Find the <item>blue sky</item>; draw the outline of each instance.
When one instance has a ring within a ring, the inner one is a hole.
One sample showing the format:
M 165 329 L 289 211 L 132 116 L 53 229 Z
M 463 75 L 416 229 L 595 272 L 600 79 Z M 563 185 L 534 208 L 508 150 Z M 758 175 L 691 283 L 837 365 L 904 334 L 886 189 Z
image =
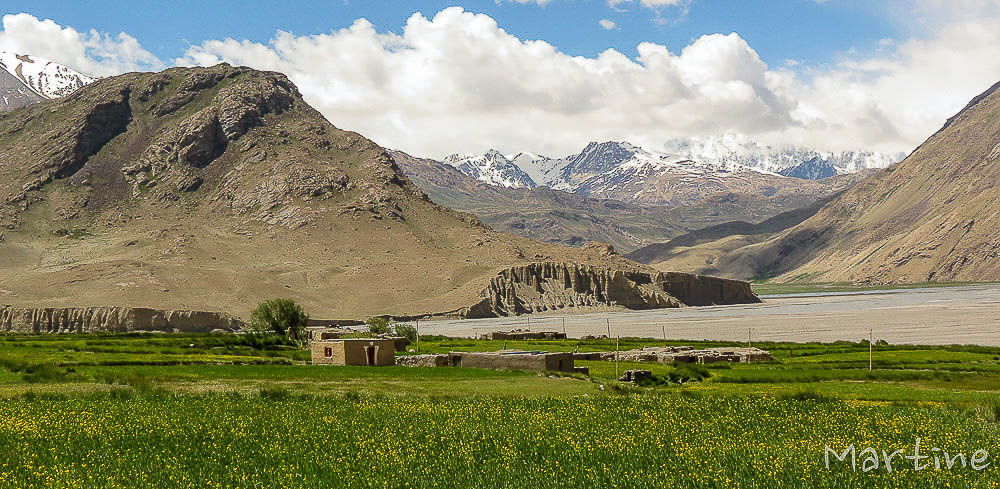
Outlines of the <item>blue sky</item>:
M 890 152 L 911 151 L 979 93 L 1000 80 L 1000 0 L 494 0 L 464 1 L 338 0 L 322 2 L 268 1 L 72 2 L 6 0 L 1 11 L 0 50 L 31 54 L 93 75 L 109 76 L 129 71 L 227 63 L 286 73 L 308 101 L 339 127 L 357 131 L 385 146 L 432 158 L 493 148 L 508 153 L 524 151 L 559 157 L 577 152 L 590 141 L 622 140 L 657 148 L 669 139 L 739 133 L 768 144 L 806 146 L 822 150 L 872 150 Z
M 444 8 L 460 4 L 468 10 L 491 15 L 502 28 L 522 39 L 545 39 L 567 54 L 593 56 L 611 47 L 633 57 L 640 41 L 656 42 L 677 50 L 703 34 L 739 32 L 769 65 L 783 65 L 787 58 L 814 65 L 829 64 L 849 50 L 873 50 L 880 39 L 897 37 L 899 31 L 877 2 L 850 0 L 819 2 L 808 0 L 723 0 L 692 2 L 685 7 L 646 8 L 634 2 L 610 7 L 606 1 L 554 0 L 544 5 L 492 1 L 412 1 L 390 0 L 364 1 L 256 1 L 252 2 L 189 0 L 123 2 L 102 0 L 75 2 L 43 0 L 6 0 L 2 13 L 25 12 L 85 31 L 92 29 L 108 33 L 126 32 L 139 40 L 143 47 L 164 60 L 179 58 L 190 45 L 230 37 L 266 43 L 279 29 L 301 35 L 326 33 L 349 26 L 356 18 L 368 18 L 379 31 L 399 32 L 409 16 L 418 11 L 430 16 Z M 607 30 L 598 25 L 603 18 L 617 23 L 616 29 Z

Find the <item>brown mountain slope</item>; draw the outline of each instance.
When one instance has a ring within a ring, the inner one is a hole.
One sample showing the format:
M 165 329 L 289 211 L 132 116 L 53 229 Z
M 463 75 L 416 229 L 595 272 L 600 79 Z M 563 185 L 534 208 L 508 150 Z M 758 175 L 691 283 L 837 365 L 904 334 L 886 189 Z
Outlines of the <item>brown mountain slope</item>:
M 530 262 L 572 262 L 623 270 L 642 269 L 638 264 L 599 250 L 557 247 L 492 231 L 473 217 L 435 205 L 401 173 L 388 152 L 358 134 L 338 130 L 304 102 L 295 88 L 283 75 L 221 65 L 206 69 L 172 69 L 165 72 L 129 74 L 101 80 L 63 99 L 45 102 L 0 115 L 0 302 L 20 306 L 142 306 L 166 309 L 221 310 L 244 316 L 259 300 L 284 296 L 299 300 L 315 317 L 358 317 L 376 313 L 411 314 L 441 312 L 471 306 L 500 270 Z
M 1000 83 L 974 100 L 900 164 L 870 177 L 832 201 L 811 218 L 766 242 L 740 249 L 717 260 L 717 267 L 731 277 L 776 276 L 779 281 L 849 281 L 881 283 L 935 281 L 1000 281 L 1000 189 Z
M 460 211 L 473 213 L 493 229 L 546 242 L 577 247 L 588 242 L 600 242 L 610 244 L 619 250 L 630 251 L 650 243 L 667 239 L 688 231 L 673 221 L 676 215 L 671 209 L 660 206 L 640 206 L 612 200 L 591 199 L 575 194 L 545 188 L 529 189 L 504 188 L 486 184 L 466 175 L 452 166 L 430 159 L 416 158 L 402 152 L 395 151 L 391 154 L 404 173 L 437 203 Z
M 802 222 L 813 215 L 831 199 L 825 199 L 806 207 L 783 213 L 759 223 L 753 224 L 742 221 L 734 221 L 704 228 L 674 238 L 667 242 L 650 245 L 626 254 L 627 258 L 649 265 L 661 270 L 714 275 L 722 273 L 715 266 L 715 261 L 721 256 L 738 249 L 764 241 Z

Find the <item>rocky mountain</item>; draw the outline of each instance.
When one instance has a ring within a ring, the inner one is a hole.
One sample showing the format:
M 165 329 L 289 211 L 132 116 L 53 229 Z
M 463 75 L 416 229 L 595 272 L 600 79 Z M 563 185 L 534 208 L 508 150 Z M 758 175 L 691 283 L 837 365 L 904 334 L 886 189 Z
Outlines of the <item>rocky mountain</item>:
M 664 146 L 665 151 L 683 158 L 722 168 L 744 167 L 791 177 L 816 180 L 833 176 L 858 173 L 865 170 L 886 168 L 902 160 L 906 155 L 901 153 L 889 154 L 865 151 L 827 152 L 793 146 L 771 146 L 762 144 L 746 136 L 732 133 L 718 136 L 675 139 L 667 142 Z
M 732 158 L 712 159 L 693 159 L 673 153 L 641 147 L 625 142 L 591 143 L 578 154 L 558 159 L 523 153 L 501 160 L 498 152 L 491 152 L 492 158 L 480 157 L 475 161 L 499 161 L 492 173 L 463 168 L 464 173 L 487 183 L 503 186 L 512 178 L 494 178 L 493 174 L 513 175 L 517 167 L 536 184 L 597 199 L 610 199 L 638 205 L 683 206 L 699 206 L 708 199 L 729 194 L 738 198 L 762 201 L 762 219 L 799 207 L 809 205 L 846 187 L 859 179 L 849 170 L 861 166 L 842 164 L 843 170 L 825 168 L 823 162 L 803 160 L 799 166 L 784 168 L 790 176 L 743 164 L 751 162 Z M 800 176 L 831 176 L 817 181 L 802 180 Z M 802 155 L 815 158 L 815 152 Z
M 593 199 L 544 187 L 532 189 L 524 188 L 510 188 L 483 183 L 451 166 L 434 160 L 414 157 L 402 152 L 396 151 L 391 154 L 404 173 L 436 203 L 461 211 L 473 213 L 493 229 L 551 243 L 572 246 L 580 246 L 589 242 L 607 243 L 622 251 L 628 251 L 687 232 L 686 228 L 675 223 L 677 212 L 662 206 L 642 206 L 609 200 Z
M 11 110 L 41 101 L 65 96 L 94 81 L 94 78 L 78 73 L 64 66 L 39 58 L 4 51 L 0 51 L 0 111 Z
M 714 261 L 713 269 L 734 277 L 774 277 L 778 281 L 847 281 L 867 283 L 893 283 L 933 281 L 1000 281 L 1000 243 L 996 231 L 1000 225 L 1000 89 L 999 83 L 972 101 L 902 162 L 866 179 L 833 200 L 808 219 L 768 240 L 726 253 Z
M 502 154 L 493 149 L 482 155 L 469 154 L 465 155 L 451 155 L 445 159 L 445 163 L 453 166 L 463 173 L 477 180 L 489 184 L 509 188 L 536 188 L 536 184 L 528 174 Z
M 294 85 L 281 74 L 221 65 L 210 68 L 172 69 L 159 73 L 133 73 L 99 80 L 70 95 L 0 114 L 0 291 L 2 302 L 20 310 L 121 307 L 190 311 L 221 311 L 243 317 L 262 299 L 292 297 L 317 318 L 360 318 L 375 314 L 405 315 L 443 313 L 461 316 L 482 301 L 491 281 L 501 270 L 537 262 L 573 263 L 626 273 L 653 270 L 602 249 L 562 247 L 496 232 L 474 217 L 433 204 L 401 171 L 387 151 L 358 134 L 338 129 L 305 102 Z
M 630 203 L 610 198 L 590 197 L 546 187 L 513 189 L 484 183 L 466 175 L 454 167 L 430 159 L 416 158 L 401 152 L 393 152 L 395 159 L 405 173 L 437 203 L 458 210 L 473 213 L 494 229 L 557 244 L 576 246 L 592 241 L 608 243 L 625 252 L 670 239 L 693 230 L 737 220 L 757 223 L 792 209 L 813 204 L 817 199 L 827 197 L 860 179 L 860 175 L 848 175 L 819 182 L 809 182 L 781 191 L 769 186 L 743 192 L 727 192 L 722 185 L 713 191 L 709 188 L 690 187 L 686 190 L 704 192 L 699 196 L 688 196 L 687 201 L 672 205 Z

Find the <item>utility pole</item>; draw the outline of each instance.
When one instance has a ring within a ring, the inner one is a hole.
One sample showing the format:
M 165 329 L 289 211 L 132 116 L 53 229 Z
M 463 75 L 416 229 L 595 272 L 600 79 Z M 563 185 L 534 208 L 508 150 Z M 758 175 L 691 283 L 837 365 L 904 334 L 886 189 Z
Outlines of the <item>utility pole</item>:
M 748 349 L 751 348 L 752 348 L 752 328 L 748 328 Z
M 667 339 L 665 331 L 665 325 L 663 324 L 661 324 L 661 330 L 662 336 L 664 341 L 668 340 Z
M 527 325 L 527 329 L 529 333 L 531 331 L 530 316 L 526 316 Z
M 564 337 L 565 335 L 568 339 L 568 333 L 567 333 L 565 317 L 563 317 L 562 320 L 562 324 L 564 332 Z
M 616 337 L 615 352 L 615 364 L 616 370 L 615 379 L 617 380 L 619 377 L 619 347 L 620 337 Z
M 873 329 L 870 329 L 869 348 L 869 370 L 872 371 L 873 369 Z
M 607 326 L 608 336 L 609 340 L 611 336 L 610 319 L 609 318 L 606 318 Z
M 420 338 L 419 329 L 419 319 L 418 317 L 415 321 L 416 327 L 415 325 L 416 335 L 416 342 L 415 340 L 416 345 L 415 348 L 419 354 L 419 336 Z

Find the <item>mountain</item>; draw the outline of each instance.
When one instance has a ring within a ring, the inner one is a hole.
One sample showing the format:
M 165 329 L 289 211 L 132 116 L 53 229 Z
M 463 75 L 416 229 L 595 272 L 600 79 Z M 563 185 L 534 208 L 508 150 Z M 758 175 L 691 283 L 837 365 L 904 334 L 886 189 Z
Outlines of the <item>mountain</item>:
M 479 157 L 450 158 L 449 163 L 460 167 L 463 172 L 481 181 L 495 185 L 511 187 L 510 181 L 524 181 L 511 175 L 527 175 L 536 184 L 601 200 L 615 200 L 637 205 L 680 206 L 700 207 L 709 200 L 724 196 L 748 201 L 753 199 L 761 208 L 757 210 L 745 209 L 740 216 L 730 214 L 730 220 L 746 218 L 757 221 L 812 203 L 840 191 L 859 179 L 853 172 L 863 164 L 848 162 L 845 155 L 834 163 L 808 160 L 784 169 L 790 176 L 744 164 L 754 161 L 734 158 L 710 158 L 692 159 L 673 153 L 650 149 L 623 142 L 591 143 L 579 153 L 558 160 L 528 153 L 519 153 L 507 158 L 495 151 Z M 816 181 L 795 178 L 801 176 L 830 176 Z M 480 162 L 489 161 L 492 171 L 483 171 Z M 803 157 L 816 158 L 816 152 L 802 152 Z M 532 188 L 529 184 L 515 184 L 519 187 Z M 477 163 L 462 166 L 464 160 Z M 712 223 L 717 224 L 726 220 L 717 220 Z
M 802 222 L 812 216 L 831 199 L 824 199 L 811 205 L 783 213 L 758 223 L 750 223 L 743 221 L 733 221 L 699 229 L 674 238 L 667 242 L 652 244 L 628 253 L 626 257 L 662 270 L 676 271 L 703 274 L 717 274 L 721 273 L 713 266 L 719 257 L 738 249 L 764 241 Z
M 376 314 L 456 313 L 483 306 L 484 292 L 502 271 L 532 263 L 569 263 L 618 280 L 622 291 L 645 292 L 651 284 L 638 284 L 627 277 L 661 277 L 653 270 L 623 258 L 605 247 L 563 247 L 496 232 L 472 216 L 436 205 L 402 173 L 390 153 L 359 134 L 338 129 L 304 101 L 296 88 L 284 75 L 221 64 L 211 68 L 177 68 L 158 73 L 133 73 L 98 80 L 69 95 L 0 114 L 0 298 L 14 307 L 67 307 L 118 306 L 223 311 L 246 317 L 258 301 L 279 297 L 295 299 L 316 318 L 360 318 Z M 597 293 L 580 283 L 585 295 Z
M 461 211 L 473 213 L 493 229 L 546 242 L 571 246 L 579 246 L 593 241 L 611 244 L 618 250 L 628 251 L 687 232 L 687 229 L 675 223 L 677 211 L 660 206 L 639 206 L 611 200 L 592 199 L 575 194 L 545 188 L 510 188 L 483 183 L 451 166 L 434 160 L 414 157 L 395 150 L 392 155 L 404 173 L 436 203 Z
M 477 180 L 488 184 L 511 188 L 533 188 L 537 186 L 531 177 L 505 156 L 497 151 L 491 150 L 483 155 L 468 154 L 464 155 L 451 155 L 445 159 L 445 163 L 453 166 L 463 173 Z
M 857 173 L 864 170 L 886 168 L 902 160 L 906 155 L 901 153 L 889 154 L 865 151 L 825 152 L 793 146 L 771 146 L 762 144 L 743 135 L 735 134 L 726 134 L 718 136 L 675 139 L 667 142 L 663 147 L 666 152 L 678 155 L 679 157 L 722 168 L 742 167 L 794 177 L 814 180 L 839 175 Z
M 78 73 L 64 66 L 39 58 L 2 51 L 0 51 L 0 111 L 11 110 L 41 101 L 65 96 L 94 81 L 94 78 Z
M 972 101 L 902 162 L 866 179 L 831 201 L 810 218 L 766 241 L 741 248 L 721 256 L 715 261 L 714 268 L 730 276 L 751 277 L 775 277 L 775 281 L 848 281 L 866 283 L 907 283 L 929 281 L 1000 281 L 1000 244 L 996 231 L 1000 225 L 1000 87 L 998 83 Z

